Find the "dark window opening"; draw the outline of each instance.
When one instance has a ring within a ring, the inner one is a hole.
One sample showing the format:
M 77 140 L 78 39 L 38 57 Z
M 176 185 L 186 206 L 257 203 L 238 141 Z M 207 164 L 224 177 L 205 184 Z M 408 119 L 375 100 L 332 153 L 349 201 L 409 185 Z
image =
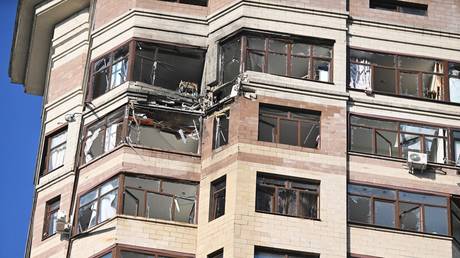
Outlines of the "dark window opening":
M 460 243 L 460 197 L 458 196 L 452 196 L 451 203 L 451 229 L 452 235 L 455 240 Z
M 216 251 L 211 254 L 208 255 L 207 258 L 222 258 L 224 257 L 223 253 L 224 251 L 225 250 L 221 249 L 217 251 Z
M 448 64 L 446 61 L 381 53 L 351 49 L 350 52 L 350 76 L 349 88 L 370 91 L 387 94 L 405 96 L 442 101 L 460 102 L 460 84 L 460 79 L 456 80 L 455 76 L 451 76 L 452 79 L 447 80 Z M 449 69 L 452 74 L 459 74 L 455 70 L 453 64 L 449 64 Z M 450 100 L 448 97 L 450 93 Z
M 225 83 L 231 81 L 236 78 L 239 73 L 243 71 L 253 71 L 304 79 L 327 82 L 332 82 L 332 53 L 333 43 L 328 41 L 318 39 L 294 38 L 285 38 L 274 35 L 269 35 L 250 33 L 242 33 L 225 42 L 221 46 L 220 68 L 221 76 L 220 83 Z
M 287 215 L 297 217 L 314 219 L 318 219 L 319 195 L 319 182 L 309 180 L 284 178 L 279 176 L 258 173 L 257 178 L 256 203 L 256 211 L 277 214 Z
M 403 122 L 363 117 L 361 116 L 352 115 L 350 118 L 350 143 L 349 150 L 353 152 L 357 152 L 390 157 L 406 159 L 409 151 L 422 153 L 426 153 L 428 161 L 441 164 L 446 163 L 451 164 L 454 162 L 449 162 L 449 147 L 448 135 L 449 129 L 426 125 L 415 124 Z M 452 149 L 457 143 L 454 139 Z
M 208 3 L 208 0 L 159 0 L 161 1 L 170 2 L 174 2 L 184 4 L 195 5 L 202 6 L 206 7 Z
M 67 136 L 67 128 L 63 128 L 52 134 L 45 137 L 44 149 L 42 161 L 41 166 L 41 174 L 42 176 L 64 165 L 65 154 L 66 150 Z
M 376 187 L 354 184 L 348 184 L 348 221 L 353 222 L 374 225 L 410 231 L 422 232 L 441 235 L 449 235 L 448 208 L 448 198 L 434 195 L 408 192 L 398 190 Z
M 216 149 L 224 145 L 228 144 L 229 130 L 229 123 L 230 115 L 229 111 L 228 111 L 217 114 L 215 115 L 213 126 L 213 149 Z
M 57 216 L 60 206 L 60 196 L 51 200 L 46 203 L 45 212 L 45 218 L 43 232 L 43 238 L 47 238 L 55 234 L 56 232 L 57 220 Z
M 402 1 L 390 0 L 370 0 L 370 8 L 404 13 L 418 15 L 426 16 L 427 15 L 428 5 L 416 3 Z
M 117 212 L 118 196 L 118 178 L 115 178 L 99 186 L 95 189 L 81 196 L 79 200 L 78 217 L 77 232 L 83 232 L 93 227 L 98 224 L 103 222 L 115 216 Z
M 317 111 L 296 109 L 269 105 L 260 105 L 259 110 L 258 141 L 272 142 L 298 146 L 309 148 L 318 148 L 320 143 L 320 121 L 321 113 Z
M 210 199 L 209 212 L 209 221 L 211 221 L 225 214 L 226 189 L 226 176 L 224 176 L 216 180 L 211 183 Z
M 314 254 L 310 253 L 300 252 L 288 250 L 275 249 L 271 248 L 259 247 L 255 247 L 255 251 L 254 258 L 320 258 L 319 254 Z
M 195 223 L 196 201 L 198 188 L 197 184 L 186 183 L 154 178 L 129 176 L 125 176 L 125 188 L 123 194 L 123 206 L 122 213 L 128 215 L 174 221 L 189 223 Z

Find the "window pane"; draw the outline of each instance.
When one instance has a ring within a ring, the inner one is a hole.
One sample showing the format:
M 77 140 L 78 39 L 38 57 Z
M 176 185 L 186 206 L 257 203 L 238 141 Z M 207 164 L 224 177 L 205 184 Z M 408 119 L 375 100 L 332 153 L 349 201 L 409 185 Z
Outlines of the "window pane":
M 421 149 L 420 136 L 416 135 L 406 134 L 401 134 L 400 137 L 400 144 L 402 148 L 402 152 L 403 158 L 407 158 L 408 151 L 419 152 L 421 152 Z
M 424 134 L 429 135 L 437 136 L 439 135 L 443 135 L 443 130 L 439 128 L 432 127 L 419 125 L 403 123 L 401 123 L 400 127 L 401 131 L 412 133 Z
M 425 232 L 438 234 L 443 235 L 448 235 L 448 225 L 447 208 L 443 208 L 426 206 L 424 208 L 424 214 Z
M 383 54 L 357 50 L 352 49 L 350 52 L 351 59 L 358 62 L 375 64 L 377 65 L 389 67 L 395 67 L 395 56 L 393 55 Z
M 265 38 L 256 37 L 250 36 L 248 36 L 247 39 L 247 47 L 251 49 L 264 50 L 265 48 Z
M 316 194 L 312 194 L 307 192 L 302 191 L 300 192 L 299 193 L 300 199 L 299 216 L 309 218 L 317 218 L 317 205 L 318 197 Z
M 93 79 L 93 98 L 96 98 L 102 95 L 107 91 L 109 84 L 110 77 L 108 71 L 108 69 L 104 69 L 94 74 Z
M 216 219 L 217 218 L 225 214 L 225 190 L 224 190 L 214 195 L 214 207 L 215 211 L 214 215 Z
M 128 62 L 127 58 L 123 60 L 116 63 L 112 66 L 111 83 L 110 87 L 111 89 L 123 83 L 127 80 Z
M 98 193 L 97 189 L 96 189 L 80 197 L 80 206 L 83 206 L 88 203 L 94 200 L 98 197 Z
M 444 77 L 439 75 L 425 74 L 423 74 L 423 97 L 426 98 L 437 100 L 442 100 L 442 91 L 444 88 Z
M 367 65 L 361 64 L 350 63 L 350 82 L 349 87 L 351 88 L 365 90 L 370 90 L 371 88 L 371 77 L 372 75 L 371 66 Z
M 306 122 L 302 121 L 301 123 L 300 121 L 300 138 L 301 142 L 300 143 L 302 147 L 312 148 L 316 148 L 319 146 L 320 138 L 320 127 L 318 123 L 316 122 Z
M 331 47 L 317 46 L 314 45 L 313 48 L 313 56 L 317 57 L 321 57 L 332 58 L 332 49 Z
M 270 39 L 269 42 L 269 51 L 275 52 L 278 53 L 286 54 L 287 52 L 287 44 L 285 41 Z
M 286 71 L 287 65 L 287 56 L 285 55 L 276 54 L 272 53 L 268 53 L 268 73 L 278 75 L 287 75 Z
M 436 71 L 435 68 L 435 64 L 437 63 L 435 60 L 425 59 L 414 57 L 403 56 L 399 56 L 398 60 L 398 64 L 400 68 L 418 71 L 429 72 L 442 72 L 440 71 Z
M 372 129 L 357 127 L 353 126 L 352 125 L 350 135 L 351 139 L 351 143 L 350 150 L 353 151 L 367 153 L 373 153 L 373 144 Z
M 154 193 L 147 193 L 147 201 L 146 214 L 147 212 L 149 218 L 153 218 L 167 220 L 172 220 L 172 208 L 173 198 L 169 196 L 162 195 Z
M 135 188 L 152 191 L 157 191 L 157 193 L 160 189 L 160 181 L 156 179 L 151 179 L 136 177 L 126 176 L 125 179 L 125 187 L 130 187 Z
M 271 212 L 274 210 L 273 207 L 273 200 L 275 193 L 275 188 L 258 185 L 257 184 L 256 201 L 256 210 L 258 211 L 262 211 Z
M 447 206 L 447 198 L 445 197 L 436 196 L 424 194 L 420 194 L 400 191 L 399 193 L 399 197 L 401 201 L 406 201 L 419 203 L 436 205 L 443 206 Z
M 276 127 L 277 121 L 275 118 L 271 118 L 267 117 L 259 116 L 258 133 L 258 140 L 261 141 L 271 142 L 275 142 L 276 131 Z
M 155 258 L 155 255 L 150 255 L 139 253 L 132 252 L 128 251 L 121 251 L 121 258 Z
M 460 165 L 460 139 L 456 138 L 454 141 L 454 163 L 455 161 L 457 165 Z
M 287 257 L 283 254 L 271 253 L 273 252 L 258 251 L 256 250 L 254 257 L 255 258 L 284 258 Z
M 194 223 L 195 211 L 195 200 L 186 199 L 180 198 L 176 198 L 175 201 L 175 206 L 174 221 L 176 221 L 188 223 Z
M 228 111 L 223 115 L 221 115 L 213 119 L 213 149 L 216 149 L 224 145 L 228 144 L 229 126 L 229 113 Z
M 125 189 L 123 203 L 123 214 L 135 216 L 144 216 L 144 192 L 140 190 L 130 189 Z
M 66 135 L 67 131 L 66 131 L 59 133 L 59 134 L 52 137 L 51 142 L 50 149 L 54 148 L 66 142 Z
M 49 216 L 48 227 L 47 232 L 47 236 L 48 236 L 52 235 L 56 233 L 57 215 L 58 212 L 56 211 L 54 212 L 52 212 Z
M 106 183 L 101 186 L 100 194 L 101 196 L 110 191 L 118 187 L 118 178 L 116 178 Z
M 309 60 L 308 58 L 292 56 L 292 65 L 291 70 L 292 68 L 291 75 L 291 76 L 297 78 L 308 79 L 310 78 L 309 73 L 310 69 L 309 64 Z
M 410 73 L 402 73 L 401 71 L 400 76 L 400 93 L 401 95 L 412 96 L 418 97 L 419 95 L 419 87 L 418 89 L 419 83 L 419 76 L 418 74 Z
M 315 60 L 313 62 L 313 68 L 315 73 L 315 77 L 314 79 L 319 81 L 328 82 L 330 81 L 330 74 L 329 76 L 330 68 L 330 63 L 329 61 Z
M 352 193 L 356 194 L 369 196 L 380 197 L 390 199 L 396 199 L 396 192 L 397 191 L 383 188 L 372 187 L 363 185 L 349 184 L 348 185 L 348 193 Z
M 427 153 L 429 162 L 442 163 L 444 163 L 444 161 L 446 157 L 445 152 L 446 154 L 446 145 L 444 139 L 440 138 L 430 137 L 425 137 L 425 153 Z
M 280 119 L 280 137 L 279 142 L 285 144 L 294 145 L 298 145 L 298 122 L 289 120 Z
M 376 141 L 377 139 L 376 145 L 377 143 L 376 150 L 377 154 L 387 156 L 394 157 L 398 157 L 399 155 L 398 140 L 397 133 L 395 132 L 391 132 L 387 131 L 377 130 L 376 133 Z
M 351 119 L 351 124 L 356 125 L 360 125 L 368 127 L 384 129 L 393 130 L 398 130 L 398 125 L 400 125 L 396 122 L 384 120 L 368 118 L 357 116 L 352 115 L 350 121 Z
M 99 258 L 112 258 L 112 253 L 110 253 L 112 252 L 108 253 L 104 255 L 101 257 Z
M 51 150 L 50 151 L 49 156 L 48 167 L 48 171 L 51 171 L 63 165 L 64 163 L 65 153 L 66 149 L 66 145 L 64 142 L 64 144 Z
M 102 222 L 115 216 L 116 215 L 118 199 L 118 190 L 115 190 L 101 197 L 100 202 L 99 215 L 98 222 Z
M 395 76 L 395 71 L 396 70 L 377 67 L 374 68 L 373 85 L 373 90 L 377 92 L 387 93 L 392 94 L 396 94 L 395 85 L 396 85 Z
M 370 199 L 366 197 L 354 196 L 350 196 L 349 194 L 348 199 L 348 210 L 349 220 L 355 222 L 367 223 L 370 224 L 371 222 L 371 210 Z
M 162 192 L 171 194 L 176 196 L 190 199 L 194 199 L 195 198 L 197 189 L 197 185 L 191 184 L 178 183 L 174 182 L 163 181 L 162 188 Z
M 278 189 L 277 194 L 277 212 L 282 214 L 293 215 L 297 215 L 297 197 L 296 192 L 295 190 L 283 189 Z
M 393 203 L 379 201 L 375 201 L 374 203 L 375 215 L 375 222 L 373 222 L 377 225 L 389 227 L 395 227 L 395 204 Z
M 293 43 L 292 46 L 292 55 L 309 56 L 310 54 L 310 46 L 309 44 L 299 43 Z
M 403 203 L 400 203 L 400 210 L 399 212 L 400 224 L 401 229 L 408 230 L 417 231 L 421 231 L 420 218 L 420 209 L 419 205 Z
M 223 83 L 230 81 L 237 77 L 240 72 L 241 54 L 241 40 L 242 39 L 238 38 L 233 40 L 222 45 L 222 59 L 223 79 Z
M 88 132 L 86 138 L 84 150 L 85 158 L 85 162 L 88 162 L 104 153 L 104 142 L 105 136 L 102 132 L 101 128 L 104 124 L 100 123 L 88 129 Z
M 252 51 L 248 51 L 248 53 L 246 63 L 246 70 L 249 70 L 259 72 L 263 72 L 264 60 L 264 54 L 262 53 Z
M 96 225 L 97 221 L 96 215 L 97 213 L 97 202 L 94 202 L 79 208 L 78 217 L 78 232 L 82 232 L 95 225 Z
M 454 238 L 458 241 L 460 241 L 460 217 L 459 217 L 452 215 L 452 233 Z

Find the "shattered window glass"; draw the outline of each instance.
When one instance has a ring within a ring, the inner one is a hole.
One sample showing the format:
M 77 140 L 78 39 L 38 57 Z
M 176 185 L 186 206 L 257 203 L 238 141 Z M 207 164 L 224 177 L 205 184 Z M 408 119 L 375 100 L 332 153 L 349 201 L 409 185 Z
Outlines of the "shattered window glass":
M 259 174 L 257 176 L 256 199 L 256 211 L 287 215 L 305 218 L 317 218 L 318 214 L 319 183 L 304 180 L 288 179 L 273 175 Z
M 190 153 L 198 153 L 199 149 L 200 135 L 200 116 L 198 115 L 181 113 L 172 111 L 154 110 L 136 108 L 134 111 L 135 115 L 130 114 L 128 127 L 129 140 L 131 144 L 139 145 L 163 150 Z
M 176 182 L 166 180 L 162 180 L 154 178 L 146 178 L 131 176 L 125 176 L 126 183 L 125 186 L 123 204 L 123 214 L 166 220 L 178 221 L 188 223 L 195 223 L 195 205 L 198 188 L 196 184 Z
M 320 141 L 320 112 L 308 110 L 304 110 L 281 107 L 265 105 L 261 105 L 259 111 L 258 141 L 275 142 L 285 144 L 310 148 L 318 148 Z
M 231 40 L 225 43 L 221 46 L 221 59 L 222 73 L 223 79 L 222 83 L 228 82 L 236 78 L 240 72 L 241 58 L 241 37 L 236 38 Z
M 213 132 L 213 149 L 216 149 L 224 145 L 228 144 L 229 130 L 229 111 L 227 111 L 216 115 L 214 119 Z

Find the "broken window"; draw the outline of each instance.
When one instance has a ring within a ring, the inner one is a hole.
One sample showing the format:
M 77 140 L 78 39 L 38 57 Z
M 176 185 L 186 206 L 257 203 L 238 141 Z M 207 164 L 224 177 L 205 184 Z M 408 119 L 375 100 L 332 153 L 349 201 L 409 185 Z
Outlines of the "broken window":
M 257 178 L 256 205 L 256 211 L 288 215 L 298 217 L 315 219 L 318 218 L 319 186 L 319 182 L 300 179 L 289 179 L 267 174 L 258 173 Z
M 224 176 L 216 180 L 211 183 L 210 200 L 209 221 L 213 220 L 225 214 L 225 208 L 226 186 L 226 176 Z
M 66 149 L 67 131 L 67 126 L 66 128 L 61 129 L 54 133 L 45 137 L 44 151 L 43 156 L 42 163 L 41 174 L 44 175 L 64 165 L 64 161 Z
M 43 232 L 43 238 L 46 238 L 51 236 L 55 234 L 56 232 L 57 219 L 57 215 L 59 210 L 60 202 L 60 196 L 51 200 L 46 203 L 45 212 L 45 218 Z
M 229 121 L 230 115 L 229 111 L 224 111 L 226 112 L 220 112 L 215 115 L 213 127 L 213 149 L 216 149 L 224 145 L 228 144 L 229 128 Z
M 380 53 L 351 49 L 350 52 L 350 77 L 349 88 L 372 91 L 383 93 L 437 100 L 446 100 L 444 96 L 447 89 L 444 76 L 445 62 L 437 60 L 422 58 Z
M 124 108 L 119 110 L 95 123 L 87 128 L 86 132 L 84 148 L 84 162 L 86 163 L 96 158 L 101 155 L 110 151 L 123 142 L 123 138 L 122 132 L 124 112 L 125 112 Z
M 129 49 L 128 44 L 125 45 L 97 60 L 92 63 L 91 78 L 91 84 L 90 99 L 96 98 L 127 81 L 128 71 L 128 63 Z
M 194 5 L 203 6 L 207 6 L 208 2 L 208 0 L 160 0 L 163 1 L 170 2 L 174 2 L 178 3 Z
M 348 220 L 352 222 L 368 224 L 411 231 L 416 231 L 442 235 L 449 235 L 448 224 L 448 216 L 447 197 L 438 196 L 427 194 L 415 193 L 384 188 L 353 184 L 348 184 Z M 422 220 L 422 213 L 424 217 Z
M 267 105 L 260 105 L 259 116 L 258 141 L 264 141 L 292 145 L 310 148 L 318 148 L 320 141 L 320 119 L 321 113 L 317 111 L 296 109 Z
M 129 144 L 141 145 L 147 147 L 170 151 L 174 151 L 188 153 L 199 153 L 200 131 L 200 115 L 196 114 L 190 114 L 169 110 L 151 109 L 136 107 L 130 110 L 128 125 Z
M 222 258 L 224 257 L 223 252 L 224 252 L 223 249 L 219 249 L 221 250 L 218 250 L 214 252 L 213 253 L 208 255 L 207 258 Z
M 427 15 L 428 5 L 424 4 L 410 2 L 393 0 L 370 0 L 369 5 L 370 3 L 370 8 L 389 11 L 404 13 L 409 14 L 426 16 Z
M 78 232 L 83 232 L 90 228 L 115 216 L 117 211 L 118 195 L 118 177 L 105 183 L 93 190 L 81 196 L 79 200 L 78 217 L 78 229 L 77 227 Z
M 317 258 L 321 257 L 317 254 L 313 254 L 309 253 L 299 252 L 284 250 L 268 248 L 260 247 L 255 247 L 255 249 L 254 258 Z
M 134 80 L 192 96 L 196 97 L 199 93 L 204 65 L 204 51 L 198 49 L 175 46 L 170 46 L 144 42 L 136 42 L 136 56 L 134 66 Z
M 460 103 L 460 64 L 456 63 L 449 63 L 449 72 L 448 70 L 449 78 L 449 101 L 451 102 Z
M 406 158 L 409 151 L 425 153 L 428 155 L 428 161 L 436 163 L 445 163 L 447 156 L 447 129 L 429 126 L 379 119 L 375 119 L 352 115 L 350 118 L 350 151 L 373 154 L 384 156 L 400 158 Z
M 460 131 L 453 131 L 453 156 L 453 162 L 458 166 L 460 166 Z
M 225 83 L 234 79 L 242 70 L 247 70 L 297 78 L 328 82 L 332 81 L 331 67 L 332 63 L 332 42 L 316 39 L 284 37 L 273 35 L 267 35 L 251 33 L 243 33 L 222 44 L 221 49 L 221 83 Z M 245 54 L 244 64 L 241 64 L 241 53 Z M 243 65 L 244 69 L 240 66 Z
M 154 178 L 129 176 L 125 176 L 125 187 L 123 195 L 123 214 L 166 220 L 178 221 L 188 223 L 195 223 L 195 215 L 196 199 L 198 186 L 197 184 L 177 182 Z

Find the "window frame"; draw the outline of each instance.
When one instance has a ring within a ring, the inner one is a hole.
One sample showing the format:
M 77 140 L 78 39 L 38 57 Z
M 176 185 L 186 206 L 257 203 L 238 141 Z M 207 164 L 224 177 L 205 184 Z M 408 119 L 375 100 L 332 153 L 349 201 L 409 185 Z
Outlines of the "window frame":
M 319 180 L 302 178 L 262 172 L 257 172 L 256 183 L 255 212 L 269 214 L 278 215 L 296 218 L 315 220 L 320 220 L 320 189 L 321 183 Z M 257 193 L 260 186 L 259 182 L 259 178 L 265 178 L 277 180 L 284 181 L 284 186 L 277 186 L 264 184 L 261 186 L 267 188 L 269 187 L 274 189 L 274 193 L 271 199 L 272 207 L 271 211 L 259 210 L 257 208 Z M 296 211 L 297 215 L 286 214 L 277 212 L 278 207 L 277 203 L 278 189 L 284 189 L 296 192 Z M 316 217 L 308 217 L 299 215 L 301 210 L 300 197 L 300 192 L 316 196 Z M 300 183 L 307 184 L 316 188 L 316 192 L 310 192 L 306 190 L 299 189 L 292 187 L 292 183 Z
M 440 236 L 452 236 L 451 211 L 450 200 L 451 202 L 451 195 L 430 192 L 422 191 L 415 191 L 411 189 L 398 188 L 394 187 L 389 187 L 373 184 L 364 183 L 356 181 L 349 181 L 347 184 L 347 203 L 349 202 L 348 198 L 351 196 L 364 197 L 369 199 L 371 218 L 370 216 L 371 223 L 350 220 L 349 215 L 347 217 L 348 223 L 388 229 L 426 234 Z M 425 207 L 444 208 L 446 209 L 446 218 L 447 234 L 441 234 L 430 232 L 425 232 L 426 227 L 425 220 Z M 404 229 L 401 228 L 400 213 L 400 204 L 407 204 L 418 205 L 420 212 L 420 216 L 418 221 L 420 226 L 420 231 Z M 387 202 L 394 204 L 394 215 L 395 227 L 380 225 L 375 224 L 375 201 Z M 396 194 L 394 199 L 380 196 L 350 193 L 348 189 L 350 185 L 354 185 L 359 186 L 375 188 L 392 191 Z M 447 201 L 445 206 L 404 200 L 401 200 L 399 192 L 443 198 Z M 347 204 L 347 213 L 350 214 L 350 208 Z
M 268 252 L 274 254 L 281 255 L 285 256 L 282 258 L 289 258 L 292 256 L 299 257 L 299 256 L 307 258 L 319 258 L 321 254 L 299 251 L 281 249 L 269 247 L 258 246 L 254 246 L 254 258 L 258 251 L 259 252 Z
M 112 258 L 121 258 L 121 252 L 125 251 L 137 253 L 147 255 L 153 256 L 153 258 L 157 258 L 159 256 L 165 256 L 169 258 L 194 258 L 195 256 L 194 254 L 182 253 L 174 251 L 164 250 L 160 249 L 143 247 L 126 244 L 115 244 L 110 247 L 102 251 L 97 254 L 90 257 L 91 258 L 101 258 L 106 255 L 110 253 L 112 256 Z
M 219 249 L 207 255 L 207 258 L 217 258 L 221 257 L 223 258 L 224 256 L 224 248 L 220 248 L 222 249 Z
M 213 121 L 213 128 L 212 145 L 212 149 L 215 150 L 229 144 L 230 124 L 230 110 L 229 109 L 220 112 L 214 116 Z M 227 121 L 227 128 L 223 128 L 222 123 L 222 118 Z M 223 137 L 222 141 L 221 141 L 220 137 Z M 223 134 L 222 136 L 219 134 Z
M 420 147 L 421 153 L 426 153 L 425 144 L 425 137 L 438 138 L 445 140 L 445 154 L 446 162 L 442 163 L 437 163 L 428 161 L 429 164 L 440 166 L 444 165 L 447 166 L 455 166 L 455 160 L 453 160 L 453 132 L 457 131 L 460 132 L 460 129 L 440 124 L 432 123 L 422 123 L 419 121 L 409 120 L 373 115 L 350 112 L 348 115 L 348 142 L 347 151 L 352 154 L 356 153 L 375 156 L 401 160 L 405 160 L 402 151 L 402 146 L 400 143 L 401 130 L 400 125 L 405 124 L 417 125 L 421 127 L 431 127 L 445 130 L 446 136 L 434 136 L 412 132 L 407 132 L 403 131 L 402 134 L 415 135 L 421 135 Z M 376 153 L 376 132 L 377 130 L 397 133 L 398 147 L 398 157 L 382 155 Z M 370 129 L 372 130 L 372 153 L 353 151 L 351 150 L 352 126 Z M 398 123 L 398 130 L 394 131 L 389 129 L 373 127 L 368 127 L 360 125 L 352 125 L 351 119 L 353 116 L 376 121 L 384 121 Z
M 68 126 L 64 125 L 48 133 L 45 137 L 43 150 L 42 157 L 41 167 L 40 172 L 40 176 L 45 176 L 49 174 L 54 171 L 55 171 L 64 166 L 65 162 L 65 153 L 67 150 L 67 142 Z M 49 163 L 51 156 L 51 142 L 53 138 L 62 134 L 65 133 L 66 135 L 66 140 L 62 143 L 55 147 L 53 148 L 55 149 L 61 147 L 65 145 L 66 147 L 64 151 L 64 160 L 62 164 L 57 167 L 52 169 L 53 170 L 49 170 Z
M 296 146 L 302 148 L 310 149 L 319 150 L 321 149 L 322 117 L 322 111 L 315 110 L 311 109 L 303 109 L 292 107 L 273 105 L 274 104 L 259 103 L 258 124 L 258 131 L 260 126 L 261 121 L 261 117 L 276 119 L 276 126 L 275 130 L 274 141 L 266 141 L 260 140 L 259 131 L 257 140 L 261 142 L 268 142 L 276 144 L 280 144 L 290 146 Z M 317 145 L 316 147 L 309 147 L 301 145 L 301 133 L 302 123 L 306 122 L 315 123 L 318 128 Z M 297 144 L 293 145 L 286 143 L 280 143 L 280 132 L 281 120 L 291 121 L 297 123 Z M 315 121 L 307 119 L 293 118 L 292 116 L 294 112 L 305 114 L 309 114 L 313 115 L 318 116 L 318 121 Z M 277 111 L 287 112 L 287 116 L 279 116 L 271 114 L 263 114 L 263 107 L 279 110 Z
M 59 195 L 47 201 L 45 205 L 45 211 L 43 227 L 42 240 L 42 241 L 56 235 L 57 232 L 53 232 L 51 235 L 49 232 L 49 226 L 51 222 L 51 217 L 55 212 L 56 214 L 59 212 L 61 204 L 61 196 Z M 55 205 L 57 202 L 57 208 L 51 210 L 51 206 Z
M 352 46 L 348 46 L 347 48 L 350 54 L 347 61 L 348 65 L 348 72 L 347 76 L 348 80 L 347 85 L 347 89 L 355 91 L 365 91 L 367 90 L 354 88 L 350 87 L 351 78 L 350 73 L 350 69 L 351 65 L 360 65 L 370 67 L 370 89 L 374 92 L 379 94 L 420 100 L 447 103 L 457 105 L 459 105 L 460 103 L 450 101 L 450 97 L 449 72 L 449 65 L 451 64 L 455 65 L 460 63 L 458 61 L 443 59 L 437 59 L 432 57 L 406 54 L 402 53 L 387 51 L 376 50 L 367 48 Z M 403 68 L 400 67 L 399 62 L 400 58 L 410 58 L 423 59 L 437 62 L 443 65 L 444 71 L 439 73 Z M 393 57 L 394 67 L 375 64 L 368 64 L 352 60 L 351 51 L 366 52 L 372 54 L 392 56 Z M 382 91 L 374 90 L 375 87 L 374 82 L 375 68 L 395 71 L 394 72 L 394 79 L 395 85 L 389 85 L 393 87 L 393 92 Z M 424 75 L 441 76 L 443 83 L 439 99 L 435 99 L 424 96 L 423 87 L 423 79 Z M 418 96 L 406 95 L 400 93 L 400 73 L 415 73 L 418 77 L 418 84 L 417 86 Z
M 209 221 L 212 221 L 216 219 L 225 215 L 226 201 L 227 178 L 225 174 L 210 183 L 210 194 L 209 215 Z M 223 191 L 224 207 L 223 212 L 221 215 L 217 216 L 217 201 L 218 197 Z M 219 189 L 216 190 L 217 185 L 222 184 L 220 183 L 224 183 L 223 188 Z
M 183 3 L 184 0 L 161 0 L 159 1 L 172 2 L 182 4 L 194 5 L 196 6 L 207 7 L 209 3 L 209 1 L 208 0 L 206 1 L 206 5 L 204 5 L 193 3 L 188 3 L 190 2 Z
M 323 83 L 332 84 L 334 83 L 334 79 L 333 75 L 334 71 L 334 40 L 309 37 L 304 37 L 292 35 L 283 35 L 278 33 L 268 32 L 261 32 L 249 30 L 240 30 L 240 31 L 224 39 L 219 42 L 219 52 L 218 65 L 219 69 L 218 74 L 219 78 L 218 80 L 219 84 L 224 84 L 224 71 L 223 66 L 224 62 L 222 52 L 223 45 L 238 39 L 240 40 L 240 72 L 252 71 L 247 68 L 247 60 L 249 52 L 263 54 L 263 65 L 261 73 L 265 73 L 285 77 Z M 270 53 L 275 54 L 281 54 L 286 55 L 286 63 L 285 74 L 281 75 L 272 73 L 268 73 L 269 55 Z M 308 59 L 308 73 L 306 78 L 292 76 L 292 57 L 294 56 Z M 328 81 L 322 81 L 318 79 L 314 79 L 316 75 L 313 63 L 318 60 L 329 62 Z M 281 53 L 270 50 L 269 45 L 269 40 L 282 41 L 286 43 L 286 53 Z M 254 37 L 264 39 L 264 50 L 254 49 L 248 48 L 248 37 Z M 297 55 L 292 53 L 292 44 L 304 44 L 309 45 L 308 55 Z M 328 57 L 314 56 L 313 49 L 315 46 L 329 48 L 332 56 Z M 232 82 L 231 81 L 225 82 L 226 83 Z
M 410 2 L 395 0 L 387 1 L 374 0 L 370 0 L 369 3 L 369 8 L 379 10 L 389 11 L 396 12 L 413 15 L 424 16 L 428 16 L 428 6 L 427 4 L 423 4 Z M 411 10 L 423 11 L 423 14 L 421 14 L 410 12 L 405 12 L 404 9 L 407 8 L 411 8 Z M 394 8 L 394 10 L 380 6 L 378 6 L 383 4 L 384 5 L 389 5 Z

